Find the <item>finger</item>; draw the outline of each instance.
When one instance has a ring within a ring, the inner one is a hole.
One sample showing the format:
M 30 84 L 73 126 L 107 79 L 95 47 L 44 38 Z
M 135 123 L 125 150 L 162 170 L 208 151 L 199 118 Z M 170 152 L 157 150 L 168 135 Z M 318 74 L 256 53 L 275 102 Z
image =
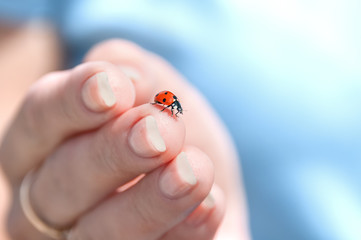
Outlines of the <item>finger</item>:
M 99 43 L 90 50 L 85 58 L 85 62 L 92 61 L 107 61 L 119 67 L 132 81 L 137 92 L 135 105 L 139 105 L 148 102 L 153 95 L 157 88 L 157 82 L 153 75 L 149 57 L 145 50 L 133 43 L 125 40 L 117 39 L 112 39 Z
M 1 162 L 8 176 L 13 183 L 18 183 L 29 170 L 40 163 L 58 144 L 71 135 L 96 128 L 133 106 L 135 95 L 134 87 L 129 79 L 116 67 L 109 63 L 95 62 L 83 64 L 71 71 L 58 72 L 46 76 L 35 84 L 31 89 L 5 138 L 2 144 L 0 154 Z
M 213 183 L 213 165 L 207 156 L 196 148 L 188 147 L 165 167 L 159 168 L 145 177 L 133 187 L 126 191 L 116 195 L 100 205 L 95 209 L 81 218 L 71 232 L 70 240 L 77 239 L 106 239 L 111 240 L 120 239 L 158 239 L 166 232 L 185 219 L 191 211 L 197 207 L 204 199 L 208 194 Z
M 74 222 L 76 218 L 114 191 L 120 186 L 142 174 L 153 170 L 176 156 L 180 151 L 183 145 L 185 134 L 185 129 L 182 120 L 170 117 L 168 113 L 161 112 L 151 104 L 146 104 L 129 110 L 117 119 L 109 123 L 99 130 L 74 139 L 64 144 L 46 161 L 39 171 L 31 190 L 31 199 L 35 210 L 39 216 L 52 226 L 62 228 Z
M 225 206 L 224 197 L 222 192 L 220 188 L 214 185 L 210 193 L 200 205 L 182 222 L 161 237 L 161 240 L 186 240 L 190 239 L 205 240 L 213 239 L 222 220 L 224 214 Z M 228 239 L 226 238 L 220 238 L 223 239 Z

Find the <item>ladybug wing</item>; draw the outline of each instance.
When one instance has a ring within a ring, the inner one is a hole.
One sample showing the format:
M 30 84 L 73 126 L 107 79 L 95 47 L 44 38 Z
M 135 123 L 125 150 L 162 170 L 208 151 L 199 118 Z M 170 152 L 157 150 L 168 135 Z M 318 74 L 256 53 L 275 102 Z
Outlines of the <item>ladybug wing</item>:
M 169 91 L 163 91 L 159 93 L 155 96 L 155 102 L 158 102 L 167 106 L 171 105 L 174 101 L 174 94 Z

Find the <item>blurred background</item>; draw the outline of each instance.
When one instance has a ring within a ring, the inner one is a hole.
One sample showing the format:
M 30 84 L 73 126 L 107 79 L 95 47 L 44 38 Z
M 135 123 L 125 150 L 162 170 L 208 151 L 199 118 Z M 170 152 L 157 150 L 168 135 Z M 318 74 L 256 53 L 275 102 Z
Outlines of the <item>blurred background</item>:
M 0 123 L 3 128 L 31 82 L 48 71 L 67 68 L 79 64 L 86 51 L 97 42 L 110 38 L 126 38 L 160 55 L 172 64 L 207 97 L 227 126 L 237 146 L 241 159 L 243 178 L 246 190 L 252 236 L 254 240 L 352 240 L 361 239 L 361 17 L 361 0 L 236 0 L 182 1 L 142 0 L 127 1 L 105 0 L 65 0 L 61 1 L 41 0 L 22 0 L 12 1 L 0 0 Z

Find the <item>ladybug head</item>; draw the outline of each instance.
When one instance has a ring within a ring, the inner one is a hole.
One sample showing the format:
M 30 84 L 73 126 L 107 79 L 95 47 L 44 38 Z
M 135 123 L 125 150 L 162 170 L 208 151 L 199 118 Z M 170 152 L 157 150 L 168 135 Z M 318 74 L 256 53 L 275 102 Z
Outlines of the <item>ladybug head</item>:
M 176 99 L 175 102 L 174 102 L 177 107 L 177 111 L 176 115 L 177 117 L 177 114 L 182 114 L 183 116 L 183 110 L 181 105 L 179 101 Z
M 183 110 L 181 106 L 179 106 L 178 108 L 177 106 L 177 111 L 181 114 L 183 114 Z

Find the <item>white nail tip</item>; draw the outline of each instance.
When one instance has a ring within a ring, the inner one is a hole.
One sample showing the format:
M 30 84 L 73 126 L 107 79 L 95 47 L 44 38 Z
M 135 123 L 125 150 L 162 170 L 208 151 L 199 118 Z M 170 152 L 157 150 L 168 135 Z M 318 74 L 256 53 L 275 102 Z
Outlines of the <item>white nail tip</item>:
M 140 75 L 138 71 L 134 68 L 129 66 L 120 66 L 120 67 L 122 71 L 126 76 L 132 80 L 136 81 L 140 80 Z
M 148 116 L 145 118 L 146 122 L 147 135 L 150 142 L 157 151 L 162 152 L 166 151 L 166 146 L 164 141 L 159 131 L 157 123 L 154 117 L 152 116 Z
M 212 194 L 212 192 L 210 192 L 206 198 L 205 198 L 203 202 L 204 206 L 210 209 L 211 208 L 213 208 L 215 204 L 215 200 Z
M 182 180 L 190 185 L 195 185 L 197 182 L 197 180 L 195 176 L 192 168 L 188 160 L 187 155 L 183 152 L 181 152 L 177 157 L 175 161 L 176 161 L 177 168 L 178 172 L 179 175 Z
M 97 73 L 95 76 L 97 80 L 99 95 L 104 102 L 106 106 L 110 107 L 114 105 L 116 103 L 116 99 L 112 89 L 109 82 L 107 74 L 104 72 L 99 72 L 101 73 Z

